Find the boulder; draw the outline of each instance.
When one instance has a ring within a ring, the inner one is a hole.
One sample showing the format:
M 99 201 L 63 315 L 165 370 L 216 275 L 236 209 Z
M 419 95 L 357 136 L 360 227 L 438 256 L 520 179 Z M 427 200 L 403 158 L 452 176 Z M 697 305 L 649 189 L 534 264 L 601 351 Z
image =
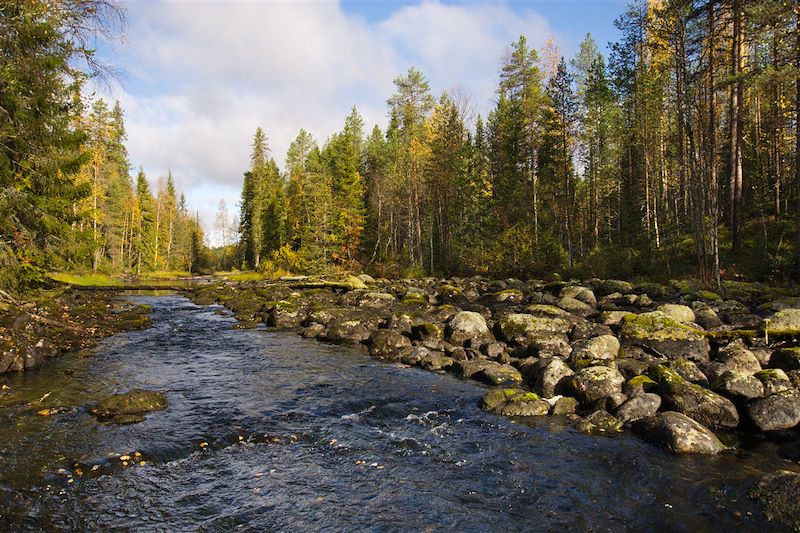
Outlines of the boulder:
M 550 409 L 550 405 L 547 401 L 542 400 L 534 393 L 517 388 L 508 388 L 498 387 L 488 391 L 482 400 L 482 406 L 485 410 L 497 413 L 506 416 L 540 416 L 547 415 Z
M 791 348 L 785 348 L 777 350 L 770 356 L 770 366 L 787 371 L 796 370 L 800 370 L 800 347 L 793 347 Z
M 635 431 L 647 440 L 663 446 L 675 453 L 717 454 L 726 448 L 713 432 L 696 421 L 678 412 L 666 411 L 653 417 L 642 419 L 634 424 Z
M 647 376 L 645 375 L 638 375 L 627 380 L 623 385 L 622 392 L 630 398 L 642 395 L 648 392 L 656 390 L 658 388 L 658 384 Z
M 482 315 L 476 312 L 468 311 L 461 311 L 452 316 L 448 322 L 445 331 L 445 337 L 447 341 L 455 345 L 461 345 L 473 338 L 493 340 L 485 319 Z
M 445 355 L 439 352 L 430 352 L 429 354 L 421 358 L 419 364 L 423 369 L 431 371 L 441 371 L 449 369 L 455 362 L 453 358 L 445 356 Z
M 736 400 L 749 400 L 754 398 L 758 398 L 764 395 L 764 387 L 761 381 L 754 376 L 731 370 L 725 372 L 716 379 L 714 388 L 716 391 L 729 398 Z
M 734 371 L 743 374 L 752 375 L 761 370 L 761 365 L 757 357 L 749 350 L 745 347 L 741 341 L 737 341 L 720 350 L 716 358 L 711 362 L 705 365 L 704 369 L 709 381 L 714 382 L 724 373 L 728 371 Z
M 607 326 L 588 321 L 577 322 L 569 334 L 572 341 L 584 340 L 603 335 L 612 335 L 613 333 L 611 329 Z
M 386 359 L 394 361 L 399 361 L 405 351 L 411 350 L 411 341 L 406 337 L 395 331 L 382 329 L 376 331 L 371 335 L 369 352 L 371 356 L 381 359 Z
M 490 385 L 500 385 L 508 383 L 519 385 L 522 381 L 522 377 L 519 371 L 511 365 L 494 363 L 485 367 L 473 376 L 479 380 Z
M 763 477 L 750 493 L 751 497 L 761 502 L 764 506 L 766 517 L 791 530 L 800 531 L 800 473 L 786 470 L 778 470 Z
M 115 394 L 108 397 L 99 402 L 91 411 L 95 415 L 102 420 L 108 420 L 122 424 L 136 423 L 144 420 L 143 415 L 150 412 L 166 409 L 167 405 L 167 398 L 162 392 L 139 389 L 135 389 L 125 393 Z
M 656 310 L 661 312 L 668 317 L 685 324 L 694 323 L 695 321 L 695 312 L 689 307 L 684 305 L 667 303 L 659 306 Z
M 649 376 L 659 384 L 659 390 L 666 406 L 670 409 L 684 414 L 704 425 L 715 428 L 733 428 L 739 425 L 739 416 L 735 406 L 730 400 L 699 385 L 687 381 L 671 369 L 663 365 L 657 365 L 648 372 Z
M 561 297 L 556 303 L 557 306 L 570 314 L 585 318 L 593 315 L 597 313 L 594 307 L 588 304 L 571 297 Z
M 705 374 L 703 373 L 695 363 L 684 358 L 677 358 L 666 363 L 666 366 L 668 366 L 686 380 L 708 388 L 709 381 Z
M 753 400 L 746 405 L 746 413 L 756 426 L 763 431 L 790 429 L 800 424 L 800 392 L 794 389 L 785 391 L 765 397 Z
M 426 322 L 420 324 L 412 325 L 411 329 L 412 339 L 418 341 L 439 340 L 443 340 L 443 328 L 438 324 L 430 322 Z
M 563 318 L 543 318 L 528 314 L 512 313 L 502 317 L 496 324 L 496 329 L 499 337 L 505 342 L 518 344 L 526 344 L 526 339 L 533 337 L 542 337 L 554 334 L 566 336 L 572 326 L 569 321 Z
M 707 361 L 709 357 L 710 346 L 708 341 L 701 331 L 683 324 L 659 311 L 655 311 L 632 316 L 628 315 L 622 319 L 619 335 L 621 343 L 644 347 L 664 357 L 671 358 L 683 357 L 695 361 Z
M 594 292 L 589 288 L 581 286 L 567 286 L 560 290 L 559 297 L 564 298 L 572 298 L 593 307 L 597 306 L 597 301 Z
M 754 377 L 758 379 L 763 385 L 764 391 L 763 395 L 767 396 L 788 390 L 793 388 L 789 377 L 784 371 L 778 368 L 773 368 L 769 369 L 765 369 L 754 374 Z
M 550 414 L 555 416 L 564 415 L 574 415 L 578 407 L 578 403 L 576 399 L 571 397 L 559 397 L 552 405 L 550 412 Z
M 538 392 L 545 398 L 549 398 L 566 391 L 569 385 L 570 378 L 574 373 L 566 363 L 560 358 L 554 357 L 548 359 L 534 371 L 535 387 Z
M 617 392 L 621 392 L 621 387 L 625 380 L 621 374 L 615 369 L 604 366 L 594 366 L 579 370 L 572 378 L 570 382 L 572 388 L 581 404 L 587 405 L 599 400 L 606 398 Z
M 570 357 L 570 362 L 573 368 L 579 369 L 591 366 L 606 365 L 617 357 L 620 348 L 620 344 L 617 338 L 612 335 L 603 335 L 578 342 L 573 345 Z
M 785 335 L 800 335 L 800 309 L 790 308 L 777 311 L 767 316 L 764 322 L 765 330 L 769 333 Z
M 628 399 L 623 404 L 619 406 L 615 412 L 616 417 L 624 423 L 626 423 L 642 419 L 655 416 L 661 405 L 662 400 L 657 394 L 649 393 L 644 393 Z
M 292 329 L 298 327 L 307 317 L 307 311 L 293 303 L 286 301 L 279 301 L 273 303 L 267 314 L 265 322 L 267 326 L 279 329 Z
M 341 322 L 337 321 L 329 325 L 327 329 L 318 339 L 328 342 L 347 344 L 358 344 L 370 339 L 371 333 L 367 326 L 358 320 L 346 320 Z
M 605 410 L 598 410 L 577 422 L 575 426 L 578 431 L 588 434 L 604 434 L 608 435 L 618 433 L 622 431 L 622 421 L 613 416 Z

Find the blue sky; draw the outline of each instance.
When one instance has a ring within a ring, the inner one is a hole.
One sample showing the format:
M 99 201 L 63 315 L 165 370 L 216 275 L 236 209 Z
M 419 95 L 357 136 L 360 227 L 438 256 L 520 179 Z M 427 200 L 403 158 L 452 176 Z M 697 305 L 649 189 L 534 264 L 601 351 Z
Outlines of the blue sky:
M 128 22 L 122 42 L 101 47 L 101 56 L 123 73 L 119 83 L 96 92 L 99 97 L 121 100 L 126 115 L 129 154 L 134 167 L 142 166 L 153 184 L 170 169 L 192 208 L 200 213 L 212 243 L 216 241 L 211 227 L 220 199 L 224 199 L 234 217 L 244 170 L 248 167 L 250 140 L 257 125 L 265 128 L 274 157 L 282 167 L 287 147 L 301 127 L 312 133 L 320 144 L 333 132 L 339 130 L 349 109 L 356 104 L 368 127 L 386 122 L 385 100 L 393 93 L 392 79 L 414 65 L 427 76 L 434 94 L 456 90 L 468 96 L 474 111 L 484 114 L 491 108 L 500 60 L 510 43 L 523 33 L 537 50 L 552 36 L 567 59 L 572 57 L 586 32 L 591 32 L 601 48 L 618 37 L 612 21 L 625 10 L 626 0 L 576 0 L 465 2 L 423 1 L 232 1 L 143 0 L 125 2 Z

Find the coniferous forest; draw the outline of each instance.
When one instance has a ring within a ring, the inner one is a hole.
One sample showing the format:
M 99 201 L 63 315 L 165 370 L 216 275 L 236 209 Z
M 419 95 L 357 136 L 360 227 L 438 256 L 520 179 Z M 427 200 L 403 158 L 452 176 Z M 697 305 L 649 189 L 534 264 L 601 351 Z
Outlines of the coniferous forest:
M 564 58 L 552 40 L 536 51 L 522 35 L 499 60 L 496 100 L 485 117 L 462 91 L 439 93 L 415 67 L 394 79 L 395 93 L 387 96 L 387 125 L 369 127 L 354 106 L 339 131 L 322 140 L 301 129 L 284 157 L 269 150 L 269 123 L 255 132 L 241 196 L 238 239 L 209 255 L 204 249 L 201 225 L 167 175 L 153 191 L 142 171 L 134 172 L 126 154 L 123 109 L 82 93 L 86 80 L 104 74 L 89 45 L 92 35 L 112 34 L 122 21 L 115 5 L 99 0 L 68 0 L 55 9 L 45 0 L 2 1 L 0 92 L 0 261 L 6 286 L 34 280 L 46 269 L 87 269 L 116 272 L 250 268 L 269 273 L 363 270 L 388 277 L 478 273 L 527 277 L 552 273 L 607 277 L 697 277 L 710 288 L 727 278 L 789 280 L 800 270 L 800 28 L 800 6 L 787 0 L 637 0 L 615 20 L 621 37 L 607 56 L 588 33 L 574 58 Z

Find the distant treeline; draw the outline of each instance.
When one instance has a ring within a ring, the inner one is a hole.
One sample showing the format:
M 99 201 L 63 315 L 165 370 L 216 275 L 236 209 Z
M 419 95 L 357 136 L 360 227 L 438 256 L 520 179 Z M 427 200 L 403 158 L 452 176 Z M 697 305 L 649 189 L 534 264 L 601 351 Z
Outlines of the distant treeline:
M 160 183 L 154 196 L 142 171 L 132 180 L 127 152 L 122 108 L 117 104 L 111 110 L 103 100 L 89 101 L 81 95 L 85 83 L 90 77 L 104 78 L 110 69 L 98 62 L 89 44 L 100 38 L 111 38 L 122 28 L 123 14 L 114 3 L 101 0 L 0 0 L 0 289 L 18 290 L 40 281 L 46 269 L 99 270 L 110 272 L 139 272 L 160 269 L 189 270 L 202 254 L 203 237 L 197 220 L 188 214 L 185 201 L 176 191 L 170 175 Z
M 259 269 L 319 270 L 335 265 L 389 274 L 474 273 L 526 275 L 556 271 L 603 276 L 698 276 L 709 286 L 718 286 L 720 275 L 771 278 L 788 276 L 797 270 L 800 166 L 798 162 L 798 93 L 800 89 L 798 4 L 779 0 L 635 1 L 615 23 L 622 35 L 606 60 L 589 33 L 574 58 L 567 63 L 551 40 L 539 53 L 521 36 L 502 59 L 495 106 L 486 118 L 475 116 L 469 99 L 459 92 L 434 98 L 422 73 L 413 68 L 395 80 L 396 92 L 388 100 L 389 128 L 366 133 L 355 107 L 342 128 L 321 146 L 303 129 L 287 153 L 284 173 L 269 156 L 264 131 L 258 130 L 242 194 L 239 256 L 234 260 Z

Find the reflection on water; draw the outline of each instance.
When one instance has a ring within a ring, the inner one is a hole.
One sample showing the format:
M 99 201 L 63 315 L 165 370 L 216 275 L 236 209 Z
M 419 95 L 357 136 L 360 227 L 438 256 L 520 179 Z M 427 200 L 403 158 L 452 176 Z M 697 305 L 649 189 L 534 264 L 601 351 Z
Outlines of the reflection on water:
M 770 530 L 746 493 L 757 477 L 798 457 L 797 442 L 744 442 L 737 453 L 715 457 L 674 457 L 629 435 L 613 438 L 585 437 L 567 428 L 559 421 L 545 418 L 522 424 L 481 412 L 476 405 L 484 390 L 475 383 L 373 361 L 357 349 L 314 343 L 290 333 L 232 329 L 235 321 L 217 306 L 199 307 L 175 295 L 131 297 L 154 307 L 152 328 L 107 338 L 90 357 L 69 356 L 37 372 L 0 378 L 10 388 L 0 390 L 0 527 L 11 530 L 43 529 L 211 531 L 248 530 L 314 531 L 321 530 L 519 531 L 608 530 Z M 145 422 L 129 426 L 101 425 L 86 409 L 105 395 L 138 387 L 166 391 L 170 408 L 149 415 Z M 56 413 L 49 416 L 36 414 L 45 407 Z

